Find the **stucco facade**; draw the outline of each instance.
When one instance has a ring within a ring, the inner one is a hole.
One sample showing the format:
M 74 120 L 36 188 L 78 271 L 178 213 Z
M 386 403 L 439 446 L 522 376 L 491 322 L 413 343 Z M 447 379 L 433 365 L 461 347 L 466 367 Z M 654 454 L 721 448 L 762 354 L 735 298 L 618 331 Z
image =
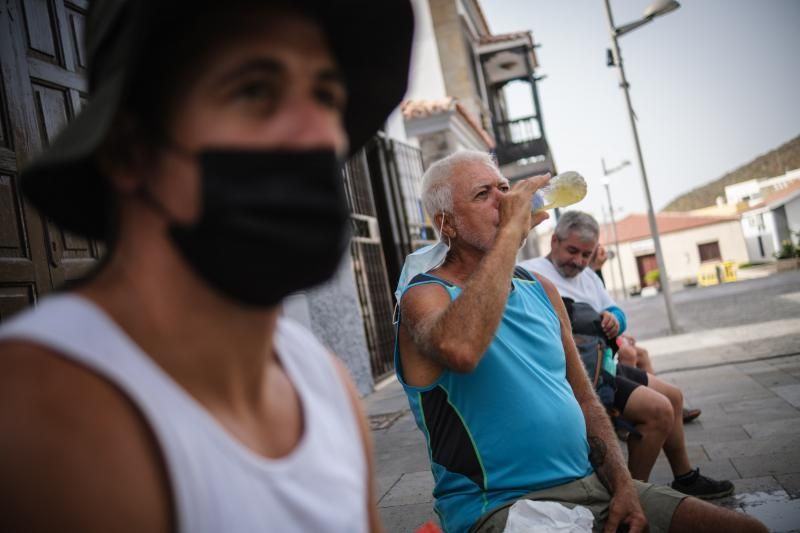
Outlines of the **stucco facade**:
M 717 241 L 722 261 L 748 262 L 747 249 L 738 219 L 659 235 L 666 267 L 670 277 L 671 287 L 681 287 L 688 281 L 695 282 L 701 263 L 699 246 Z M 651 238 L 640 239 L 620 243 L 619 248 L 626 286 L 629 292 L 634 288 L 641 288 L 641 284 L 637 261 L 638 257 L 655 254 Z M 616 294 L 622 295 L 617 260 L 605 262 L 603 273 L 608 288 Z M 613 243 L 604 243 L 608 249 L 614 249 Z

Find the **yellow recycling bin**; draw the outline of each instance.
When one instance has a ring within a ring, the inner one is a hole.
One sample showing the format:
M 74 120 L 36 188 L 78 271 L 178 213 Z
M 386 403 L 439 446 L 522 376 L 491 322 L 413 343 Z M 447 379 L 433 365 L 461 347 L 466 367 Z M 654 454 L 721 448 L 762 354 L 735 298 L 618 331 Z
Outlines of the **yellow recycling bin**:
M 737 281 L 737 266 L 735 262 L 731 261 L 723 261 L 720 266 L 720 277 L 722 282 L 733 282 Z
M 698 286 L 710 286 L 720 284 L 720 278 L 717 269 L 719 263 L 715 262 L 713 263 L 705 263 L 700 266 L 697 276 Z
M 708 286 L 737 281 L 737 270 L 736 263 L 732 261 L 725 261 L 723 262 L 712 262 L 701 264 L 697 276 L 698 285 L 703 286 Z

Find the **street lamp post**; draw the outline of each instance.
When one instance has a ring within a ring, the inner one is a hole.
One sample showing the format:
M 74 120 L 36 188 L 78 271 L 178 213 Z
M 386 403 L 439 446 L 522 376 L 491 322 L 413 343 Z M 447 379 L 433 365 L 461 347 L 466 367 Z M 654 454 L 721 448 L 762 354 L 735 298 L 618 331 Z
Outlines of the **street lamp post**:
M 623 268 L 619 248 L 619 244 L 613 206 L 610 191 L 610 180 L 608 176 L 630 164 L 630 162 L 626 160 L 616 167 L 609 169 L 606 168 L 604 159 L 601 159 L 602 168 L 604 177 L 603 182 L 606 192 L 613 235 L 615 251 L 622 289 L 623 298 L 627 300 L 628 296 L 626 285 L 624 278 Z
M 650 190 L 643 159 L 636 123 L 629 92 L 629 85 L 626 78 L 618 41 L 619 37 L 651 21 L 656 17 L 664 14 L 680 7 L 679 3 L 673 0 L 657 0 L 645 10 L 644 18 L 617 28 L 614 23 L 610 4 L 610 0 L 604 0 L 612 46 L 612 54 L 610 59 L 618 68 L 620 79 L 620 85 L 624 92 L 636 150 L 637 159 L 642 179 L 648 211 L 648 219 L 654 247 L 668 319 L 670 332 L 677 333 L 678 329 L 673 308 L 668 276 L 661 247 L 656 218 L 652 203 Z

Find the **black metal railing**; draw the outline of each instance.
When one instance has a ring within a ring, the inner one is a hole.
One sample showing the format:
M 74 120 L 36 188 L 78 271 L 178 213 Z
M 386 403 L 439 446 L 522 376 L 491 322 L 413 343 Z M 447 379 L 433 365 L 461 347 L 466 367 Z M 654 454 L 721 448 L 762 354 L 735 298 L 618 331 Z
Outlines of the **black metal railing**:
M 542 134 L 539 120 L 535 115 L 511 120 L 499 122 L 495 124 L 497 138 L 496 153 L 499 164 L 503 165 L 522 160 L 528 160 L 540 157 L 547 157 L 549 153 L 548 145 Z
M 496 125 L 497 140 L 499 144 L 516 144 L 525 143 L 542 137 L 541 128 L 537 116 L 528 116 L 511 120 L 499 122 Z
M 377 136 L 346 163 L 344 173 L 345 190 L 350 209 L 353 233 L 351 248 L 356 283 L 374 379 L 378 380 L 393 370 L 394 329 L 392 321 L 394 306 L 393 293 L 405 255 L 435 238 L 431 227 L 421 205 L 421 180 L 424 169 L 420 150 L 412 145 L 382 136 Z
M 346 194 L 351 214 L 351 225 L 352 229 L 351 254 L 353 261 L 353 269 L 370 360 L 371 371 L 374 379 L 378 380 L 392 372 L 394 367 L 393 360 L 394 333 L 392 321 L 393 307 L 392 292 L 386 267 L 380 235 L 375 200 L 366 154 L 362 149 L 346 163 L 343 174 Z
M 391 154 L 394 165 L 391 169 L 393 177 L 400 184 L 401 201 L 404 213 L 405 222 L 408 228 L 410 242 L 409 253 L 422 245 L 432 241 L 435 237 L 428 218 L 425 214 L 421 201 L 421 182 L 424 171 L 422 157 L 420 149 L 400 141 L 386 138 L 387 148 Z

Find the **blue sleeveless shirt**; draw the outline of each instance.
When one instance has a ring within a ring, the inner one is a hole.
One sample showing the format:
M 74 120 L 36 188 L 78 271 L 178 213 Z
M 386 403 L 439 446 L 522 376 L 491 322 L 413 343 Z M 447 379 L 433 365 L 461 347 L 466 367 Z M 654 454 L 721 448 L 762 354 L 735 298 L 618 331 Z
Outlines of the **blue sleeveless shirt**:
M 566 361 L 560 333 L 560 322 L 541 283 L 515 278 L 502 319 L 491 344 L 476 368 L 470 374 L 445 370 L 435 383 L 427 387 L 413 387 L 403 379 L 398 339 L 394 353 L 397 376 L 404 388 L 418 427 L 425 435 L 434 482 L 435 510 L 446 533 L 465 532 L 486 512 L 513 501 L 530 492 L 567 483 L 591 474 L 585 419 L 566 377 Z M 420 274 L 407 286 L 406 291 L 417 284 L 433 283 L 443 286 L 453 300 L 459 296 L 461 289 L 432 275 Z

